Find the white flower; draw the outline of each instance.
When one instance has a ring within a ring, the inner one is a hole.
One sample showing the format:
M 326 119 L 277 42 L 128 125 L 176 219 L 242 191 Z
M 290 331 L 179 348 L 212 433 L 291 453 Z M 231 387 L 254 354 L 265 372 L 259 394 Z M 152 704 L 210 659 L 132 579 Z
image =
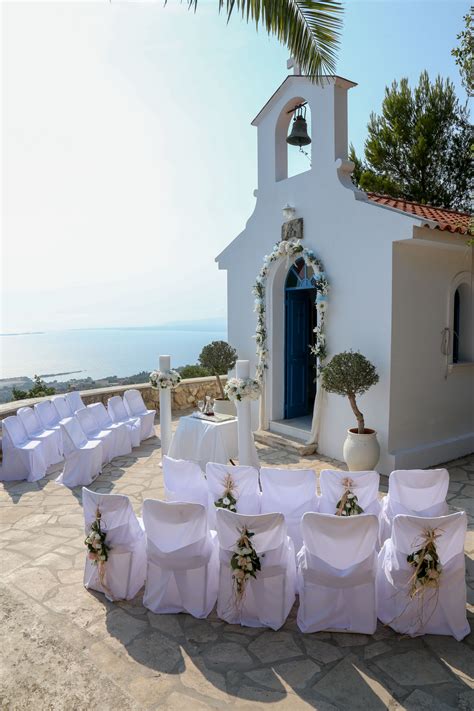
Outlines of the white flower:
M 230 500 L 226 497 L 224 498 L 223 499 L 223 504 L 227 506 L 228 505 L 230 504 Z

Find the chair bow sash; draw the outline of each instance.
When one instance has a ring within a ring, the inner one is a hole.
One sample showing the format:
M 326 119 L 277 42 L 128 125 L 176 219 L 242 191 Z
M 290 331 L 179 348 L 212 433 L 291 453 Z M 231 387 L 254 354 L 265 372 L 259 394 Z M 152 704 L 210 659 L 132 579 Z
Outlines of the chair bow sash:
M 374 578 L 376 570 L 376 565 L 377 557 L 375 551 L 371 553 L 366 559 L 348 568 L 342 569 L 335 568 L 303 547 L 302 551 L 298 555 L 299 564 L 304 580 L 307 582 L 329 588 L 342 588 L 357 587 L 371 582 Z
M 162 552 L 149 538 L 147 541 L 147 553 L 149 561 L 161 568 L 170 572 L 197 569 L 207 565 L 211 556 L 213 547 L 210 539 L 202 539 L 192 544 L 170 552 Z

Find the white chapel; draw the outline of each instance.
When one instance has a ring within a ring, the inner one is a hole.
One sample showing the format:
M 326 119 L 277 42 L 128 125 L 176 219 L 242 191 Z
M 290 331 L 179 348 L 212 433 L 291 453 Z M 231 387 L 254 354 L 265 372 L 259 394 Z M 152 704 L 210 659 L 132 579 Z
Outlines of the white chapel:
M 264 386 L 260 404 L 253 403 L 253 429 L 311 444 L 321 455 L 341 459 L 347 429 L 354 426 L 352 411 L 346 398 L 324 392 L 316 376 L 319 367 L 343 350 L 361 351 L 376 367 L 380 381 L 359 399 L 367 426 L 376 430 L 381 452 L 377 469 L 386 474 L 395 469 L 428 467 L 474 451 L 474 355 L 473 248 L 468 246 L 469 215 L 362 192 L 351 183 L 352 164 L 348 160 L 348 94 L 357 84 L 338 76 L 326 77 L 316 83 L 296 71 L 287 77 L 252 121 L 258 132 L 258 182 L 255 208 L 245 227 L 217 258 L 219 268 L 227 271 L 228 309 L 228 340 L 262 377 Z M 307 112 L 311 143 L 305 147 L 306 170 L 289 176 L 292 151 L 299 151 L 286 140 Z M 325 347 L 318 360 L 313 353 L 318 337 Z M 326 289 L 315 291 L 316 279 L 325 279 Z M 264 276 L 264 289 L 255 291 Z

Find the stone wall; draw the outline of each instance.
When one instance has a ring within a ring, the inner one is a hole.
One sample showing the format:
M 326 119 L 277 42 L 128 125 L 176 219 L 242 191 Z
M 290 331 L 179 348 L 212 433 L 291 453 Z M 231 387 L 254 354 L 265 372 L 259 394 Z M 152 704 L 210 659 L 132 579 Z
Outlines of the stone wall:
M 219 392 L 215 377 L 206 377 L 204 378 L 184 379 L 172 392 L 172 411 L 178 411 L 188 409 L 196 405 L 199 400 L 204 399 L 206 395 L 218 398 Z M 86 405 L 98 402 L 102 402 L 106 405 L 109 398 L 115 395 L 122 396 L 125 391 L 131 389 L 136 389 L 140 391 L 147 407 L 159 411 L 159 391 L 152 388 L 149 383 L 133 385 L 111 387 L 80 391 L 81 397 Z M 19 407 L 32 406 L 38 402 L 50 399 L 49 397 L 44 397 L 0 404 L 0 420 L 11 415 L 15 415 Z M 225 383 L 226 376 L 221 376 L 221 380 Z

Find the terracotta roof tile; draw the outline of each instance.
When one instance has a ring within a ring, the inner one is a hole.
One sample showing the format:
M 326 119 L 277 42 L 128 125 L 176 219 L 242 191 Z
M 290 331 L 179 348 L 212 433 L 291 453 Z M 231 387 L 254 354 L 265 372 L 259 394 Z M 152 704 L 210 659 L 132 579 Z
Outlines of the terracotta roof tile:
M 374 193 L 367 193 L 368 198 L 375 203 L 398 209 L 413 215 L 436 222 L 438 229 L 448 231 L 452 233 L 468 234 L 470 226 L 472 231 L 472 218 L 470 214 L 442 208 L 435 207 L 388 196 Z

